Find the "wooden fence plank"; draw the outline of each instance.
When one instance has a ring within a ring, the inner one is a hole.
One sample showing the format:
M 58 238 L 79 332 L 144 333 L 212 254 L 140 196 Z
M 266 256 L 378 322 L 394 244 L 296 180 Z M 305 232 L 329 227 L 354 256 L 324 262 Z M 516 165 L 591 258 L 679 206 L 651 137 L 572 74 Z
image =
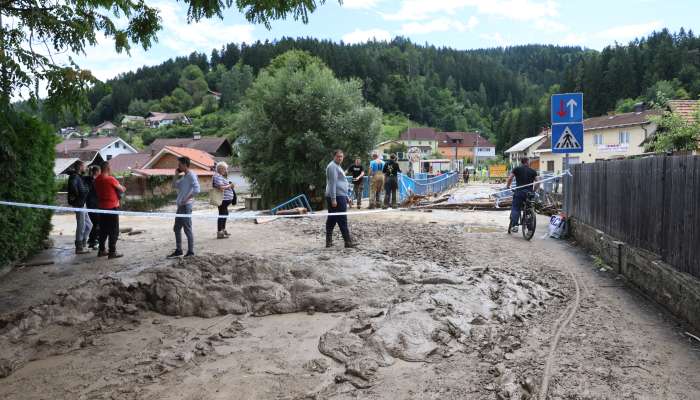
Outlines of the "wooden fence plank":
M 657 254 L 678 270 L 700 278 L 700 156 L 678 156 L 674 157 L 655 157 L 643 159 L 602 162 L 574 166 L 572 170 L 573 176 L 566 179 L 565 205 L 570 215 L 580 221 L 603 231 L 633 246 L 645 249 Z

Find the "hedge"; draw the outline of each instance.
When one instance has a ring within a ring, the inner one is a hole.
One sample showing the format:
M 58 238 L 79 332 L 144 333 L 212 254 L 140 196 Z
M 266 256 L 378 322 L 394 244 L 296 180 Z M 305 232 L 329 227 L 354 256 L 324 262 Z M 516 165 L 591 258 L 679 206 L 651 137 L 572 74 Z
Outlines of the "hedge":
M 44 204 L 53 204 L 55 197 L 55 190 L 53 168 L 57 138 L 48 125 L 25 113 L 19 113 L 12 110 L 5 109 L 0 111 L 0 200 L 26 202 Z M 51 211 L 11 207 L 0 205 L 0 266 L 5 266 L 32 254 L 41 248 L 51 229 Z

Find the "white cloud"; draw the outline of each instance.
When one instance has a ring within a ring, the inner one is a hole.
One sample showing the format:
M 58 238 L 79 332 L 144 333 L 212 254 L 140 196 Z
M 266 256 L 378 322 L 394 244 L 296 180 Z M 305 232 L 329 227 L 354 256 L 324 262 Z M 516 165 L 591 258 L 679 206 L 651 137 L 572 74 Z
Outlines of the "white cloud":
M 391 41 L 391 35 L 388 31 L 380 29 L 374 29 L 362 30 L 356 29 L 355 31 L 345 34 L 342 38 L 343 42 L 348 44 L 352 44 L 363 43 L 374 39 L 378 41 Z
M 381 0 L 343 0 L 342 7 L 350 9 L 372 9 L 376 7 Z
M 560 33 L 569 31 L 569 26 L 557 21 L 549 19 L 543 19 L 539 19 L 535 20 L 534 25 L 536 29 L 550 33 Z
M 488 44 L 490 45 L 494 45 L 498 47 L 507 47 L 510 45 L 510 41 L 505 38 L 499 33 L 495 33 L 491 34 L 484 34 L 480 35 L 480 37 L 490 43 Z
M 404 35 L 417 34 L 425 34 L 435 32 L 443 32 L 452 31 L 463 32 L 472 30 L 479 24 L 479 20 L 476 17 L 472 16 L 464 23 L 456 19 L 444 18 L 435 19 L 428 22 L 413 22 L 402 25 L 402 28 L 397 32 Z
M 614 41 L 624 41 L 647 35 L 653 31 L 661 29 L 664 26 L 662 21 L 657 20 L 646 23 L 625 25 L 608 29 L 600 32 L 596 36 L 599 38 L 607 40 L 611 42 Z
M 585 37 L 586 36 L 574 33 L 569 33 L 562 38 L 557 44 L 568 46 L 581 46 L 585 47 L 587 42 Z
M 187 23 L 184 7 L 171 3 L 157 3 L 153 6 L 159 9 L 164 29 L 159 35 L 161 42 L 179 55 L 184 55 L 196 51 L 203 51 L 207 52 L 213 48 L 217 48 L 226 43 L 235 42 L 239 43 L 244 42 L 249 43 L 253 41 L 253 34 L 254 26 L 249 24 L 227 25 L 215 19 L 205 19 L 195 23 Z
M 482 14 L 502 17 L 513 20 L 526 21 L 549 17 L 557 17 L 559 13 L 559 3 L 555 0 L 443 0 L 437 1 L 415 0 L 404 0 L 398 12 L 391 14 L 380 14 L 387 20 L 419 21 L 429 19 L 436 15 L 452 15 L 458 11 L 468 7 L 476 8 L 477 12 Z

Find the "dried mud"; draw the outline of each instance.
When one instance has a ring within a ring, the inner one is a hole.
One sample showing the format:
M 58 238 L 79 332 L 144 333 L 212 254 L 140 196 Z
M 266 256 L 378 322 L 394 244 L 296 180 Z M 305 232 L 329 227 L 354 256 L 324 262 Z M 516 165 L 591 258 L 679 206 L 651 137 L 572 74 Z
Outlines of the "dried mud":
M 273 229 L 276 236 L 307 240 L 308 247 L 263 256 L 231 251 L 225 255 L 208 253 L 185 261 L 157 261 L 151 266 L 140 264 L 60 291 L 42 304 L 0 316 L 0 395 L 7 398 L 37 399 L 49 392 L 60 398 L 99 399 L 226 399 L 230 398 L 335 399 L 367 398 L 372 399 L 430 398 L 451 399 L 537 399 L 554 331 L 574 299 L 573 275 L 561 272 L 553 257 L 532 252 L 523 241 L 502 241 L 502 236 L 483 230 L 465 235 L 473 227 L 463 224 L 353 223 L 352 230 L 360 249 L 323 249 L 318 220 L 278 221 L 258 229 Z M 616 311 L 581 285 L 585 301 L 563 336 L 554 360 L 548 398 L 590 399 L 607 398 L 643 398 L 645 393 L 661 393 L 661 380 L 646 381 L 644 369 L 660 373 L 634 355 L 635 341 L 611 335 L 610 327 Z M 684 385 L 666 397 L 685 400 L 700 383 L 688 374 Z

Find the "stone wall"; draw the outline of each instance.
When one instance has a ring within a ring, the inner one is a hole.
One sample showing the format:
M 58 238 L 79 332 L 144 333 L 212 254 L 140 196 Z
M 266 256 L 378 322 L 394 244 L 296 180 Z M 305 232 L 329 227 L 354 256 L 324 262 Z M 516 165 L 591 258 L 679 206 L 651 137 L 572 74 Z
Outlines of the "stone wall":
M 579 244 L 598 255 L 618 273 L 626 277 L 631 284 L 663 306 L 676 316 L 688 322 L 700 331 L 700 281 L 689 274 L 676 271 L 672 266 L 662 261 L 660 256 L 641 249 L 635 248 L 608 235 L 601 231 L 574 219 L 570 225 L 570 232 Z

